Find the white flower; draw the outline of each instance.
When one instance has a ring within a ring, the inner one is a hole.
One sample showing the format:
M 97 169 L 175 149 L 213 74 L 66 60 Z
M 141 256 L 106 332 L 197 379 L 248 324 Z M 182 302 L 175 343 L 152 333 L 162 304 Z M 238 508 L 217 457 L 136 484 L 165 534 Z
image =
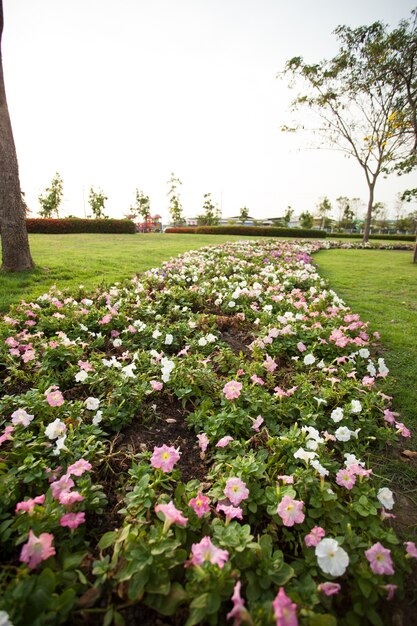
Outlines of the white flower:
M 157 328 L 152 334 L 152 338 L 156 339 L 159 338 L 162 334 Z
M 373 363 L 370 361 L 367 367 L 367 370 L 370 375 L 370 376 L 375 377 L 377 372 L 376 373 L 376 369 Z
M 228 303 L 229 308 L 233 308 L 237 305 L 236 304 L 233 300 Z
M 124 367 L 123 367 L 121 371 L 123 378 L 135 378 L 136 375 L 134 374 L 133 370 L 137 368 L 136 367 L 135 363 L 132 363 L 128 365 Z
M 312 461 L 311 459 L 311 466 L 322 476 L 327 476 L 329 475 L 329 471 L 321 465 L 319 461 L 317 459 L 313 459 Z
M 394 504 L 393 493 L 389 488 L 384 487 L 378 490 L 377 497 L 378 499 L 383 506 L 385 508 L 389 510 L 393 508 Z
M 0 626 L 13 626 L 12 622 L 10 620 L 8 613 L 2 610 L 0 610 Z
M 300 447 L 294 454 L 294 458 L 296 459 L 300 459 L 306 462 L 307 466 L 308 465 L 310 461 L 316 457 L 318 455 L 314 452 L 310 452 Z
M 92 397 L 88 397 L 85 401 L 85 405 L 87 409 L 91 411 L 95 411 L 99 407 L 100 401 L 99 399 Z
M 210 333 L 206 336 L 206 339 L 208 343 L 212 343 L 216 341 L 217 339 L 217 338 L 214 334 Z
M 362 405 L 361 405 L 360 401 L 356 400 L 352 400 L 351 403 L 351 412 L 354 413 L 360 413 L 362 409 Z
M 45 435 L 50 439 L 57 439 L 63 436 L 67 429 L 66 425 L 57 418 L 46 427 L 45 431 Z
M 196 324 L 197 325 L 195 321 L 190 320 L 188 323 L 189 328 L 192 329 L 196 328 Z
M 340 426 L 335 432 L 336 440 L 346 442 L 350 440 L 352 433 L 349 428 L 345 426 Z
M 88 377 L 88 373 L 84 370 L 80 370 L 75 376 L 75 381 L 78 382 L 84 382 Z
M 207 345 L 207 341 L 206 338 L 202 337 L 198 340 L 198 345 L 202 347 L 206 346 Z
M 29 425 L 32 420 L 33 420 L 34 416 L 29 414 L 23 409 L 20 408 L 18 409 L 12 413 L 11 418 L 13 425 L 20 425 L 20 424 L 26 427 Z
M 337 408 L 333 410 L 330 417 L 336 423 L 340 421 L 344 418 L 344 413 L 342 408 L 341 407 L 337 407 Z
M 389 373 L 389 370 L 385 363 L 385 362 L 383 358 L 379 358 L 378 361 L 379 374 L 385 376 Z
M 357 459 L 355 455 L 350 453 L 345 453 L 344 456 L 346 460 L 345 461 L 345 465 L 348 469 L 351 465 L 361 465 L 362 467 L 366 466 L 364 462 Z
M 100 410 L 98 410 L 92 420 L 93 425 L 97 425 L 101 422 L 103 418 L 102 416 L 103 412 Z
M 323 360 L 321 360 L 317 365 L 317 367 L 321 369 L 325 367 L 325 364 Z
M 165 339 L 165 345 L 171 345 L 173 342 L 173 335 L 171 334 L 166 334 Z
M 334 576 L 340 576 L 344 574 L 349 563 L 349 557 L 346 551 L 340 547 L 336 540 L 329 538 L 323 538 L 315 548 L 315 553 L 317 557 L 318 564 L 324 573 Z
M 122 344 L 122 340 L 119 338 L 115 338 L 113 341 L 113 346 L 116 347 L 120 347 Z
M 312 365 L 316 360 L 313 354 L 309 354 L 305 356 L 303 360 L 305 365 Z
M 314 395 L 314 400 L 316 400 L 319 407 L 322 404 L 327 404 L 327 401 L 324 399 L 319 397 L 315 397 Z
M 358 352 L 358 353 L 361 357 L 365 359 L 369 358 L 370 354 L 370 352 L 369 350 L 365 348 L 361 348 Z
M 59 455 L 60 451 L 63 449 L 67 451 L 69 450 L 67 449 L 65 445 L 66 435 L 61 436 L 63 437 L 57 438 L 56 442 L 56 446 L 52 453 L 55 455 Z

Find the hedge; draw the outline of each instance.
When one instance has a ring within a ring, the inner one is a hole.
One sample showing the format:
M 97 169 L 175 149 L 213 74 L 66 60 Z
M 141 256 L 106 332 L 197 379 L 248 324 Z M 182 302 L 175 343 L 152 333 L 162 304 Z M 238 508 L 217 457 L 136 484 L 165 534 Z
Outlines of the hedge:
M 325 230 L 292 228 L 267 227 L 249 226 L 231 226 L 211 226 L 189 227 L 175 227 L 166 229 L 164 233 L 189 234 L 207 234 L 230 235 L 250 235 L 272 237 L 316 238 L 324 238 L 328 235 Z
M 130 220 L 125 219 L 121 220 L 117 219 L 87 219 L 69 218 L 63 219 L 27 218 L 26 223 L 28 233 L 57 234 L 84 233 L 101 233 L 124 234 L 131 234 L 135 233 L 135 224 Z
M 376 240 L 383 240 L 402 241 L 413 242 L 417 239 L 415 235 L 397 234 L 371 234 L 369 235 L 369 239 Z M 350 234 L 346 233 L 340 233 L 334 232 L 328 234 L 328 238 L 329 237 L 340 239 L 344 238 L 355 239 L 363 239 L 363 233 L 354 233 Z

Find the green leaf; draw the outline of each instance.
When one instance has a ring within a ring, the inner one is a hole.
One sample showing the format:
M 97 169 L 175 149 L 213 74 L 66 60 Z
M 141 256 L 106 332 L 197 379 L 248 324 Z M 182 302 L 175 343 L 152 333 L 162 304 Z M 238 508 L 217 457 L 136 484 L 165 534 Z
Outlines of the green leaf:
M 114 544 L 118 535 L 118 533 L 114 531 L 110 531 L 110 532 L 105 533 L 101 538 L 98 544 L 99 549 L 102 550 L 108 548 Z
M 168 595 L 154 594 L 147 594 L 144 602 L 149 606 L 165 616 L 170 616 L 174 614 L 176 610 L 187 598 L 187 594 L 186 592 L 180 583 L 175 582 L 172 585 Z
M 322 614 L 318 615 L 315 615 L 309 619 L 308 626 L 337 626 L 337 621 L 335 617 L 329 614 Z

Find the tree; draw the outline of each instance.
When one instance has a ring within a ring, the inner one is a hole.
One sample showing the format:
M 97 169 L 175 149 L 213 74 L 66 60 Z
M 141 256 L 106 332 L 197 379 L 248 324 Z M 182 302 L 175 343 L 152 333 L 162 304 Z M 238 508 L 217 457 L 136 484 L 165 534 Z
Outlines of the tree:
M 197 225 L 218 225 L 220 218 L 220 211 L 218 207 L 212 201 L 211 197 L 211 193 L 204 194 L 203 210 L 203 214 L 197 216 Z
M 46 188 L 44 194 L 41 194 L 38 199 L 42 209 L 39 211 L 39 215 L 44 218 L 51 218 L 54 213 L 57 218 L 59 217 L 59 207 L 61 203 L 63 195 L 63 181 L 59 173 L 56 173 L 51 182 L 50 187 Z
M 149 196 L 145 195 L 143 191 L 136 189 L 135 196 L 135 205 L 130 207 L 130 211 L 134 216 L 141 217 L 143 221 L 144 225 L 144 232 L 147 232 L 147 224 L 150 218 L 150 200 Z
M 321 228 L 324 229 L 326 224 L 326 214 L 328 213 L 332 210 L 332 206 L 330 201 L 327 197 L 323 197 L 317 206 L 317 211 L 319 216 L 322 219 Z
M 410 133 L 405 133 L 398 110 L 397 87 L 387 82 L 379 70 L 380 50 L 373 44 L 379 28 L 375 24 L 354 29 L 344 26 L 338 27 L 335 32 L 340 45 L 337 55 L 331 59 L 314 64 L 306 64 L 301 57 L 294 57 L 286 63 L 284 74 L 290 75 L 292 82 L 301 81 L 302 91 L 293 101 L 294 110 L 306 106 L 317 115 L 321 125 L 312 130 L 321 136 L 326 145 L 334 148 L 355 159 L 363 170 L 368 188 L 368 201 L 363 241 L 368 242 L 377 180 L 381 173 L 388 173 L 396 163 L 403 161 L 409 153 L 412 145 Z M 284 126 L 283 130 L 294 130 Z
M 179 226 L 184 225 L 185 221 L 183 217 L 183 208 L 181 204 L 178 190 L 178 186 L 182 184 L 180 180 L 172 172 L 168 184 L 170 185 L 168 193 L 169 201 L 169 210 L 171 217 L 174 226 Z
M 30 252 L 26 224 L 25 205 L 22 198 L 17 157 L 6 96 L 3 71 L 1 45 L 4 22 L 2 0 L 0 0 L 0 225 L 2 249 L 2 261 L 1 270 L 8 272 L 21 271 L 35 267 Z
M 105 202 L 109 199 L 104 194 L 102 190 L 99 190 L 97 193 L 91 186 L 89 193 L 89 202 L 93 215 L 95 219 L 106 219 L 109 217 L 104 214 L 104 208 Z
M 249 216 L 249 209 L 245 206 L 240 209 L 239 218 L 239 220 L 242 225 L 245 223 Z
M 292 216 L 294 213 L 294 208 L 293 210 L 291 206 L 288 206 L 284 215 L 283 220 L 285 226 L 288 227 L 291 221 L 292 217 Z
M 314 218 L 313 216 L 310 212 L 306 211 L 300 214 L 300 216 L 299 221 L 302 228 L 306 228 L 307 229 L 312 228 L 312 227 L 314 223 Z

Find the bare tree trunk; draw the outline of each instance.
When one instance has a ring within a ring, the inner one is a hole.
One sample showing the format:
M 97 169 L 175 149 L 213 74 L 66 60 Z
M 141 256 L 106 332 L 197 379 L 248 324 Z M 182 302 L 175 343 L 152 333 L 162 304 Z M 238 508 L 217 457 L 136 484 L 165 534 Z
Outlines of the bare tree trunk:
M 363 243 L 367 243 L 369 239 L 370 229 L 371 225 L 372 213 L 374 201 L 374 192 L 375 182 L 368 182 L 369 192 L 368 204 L 366 217 L 365 222 L 363 239 Z
M 2 248 L 2 262 L 1 271 L 20 271 L 32 268 L 34 265 L 31 257 L 25 219 L 25 209 L 21 193 L 17 158 L 6 97 L 4 82 L 1 49 L 1 41 L 3 30 L 3 9 L 2 0 L 0 0 L 0 224 Z

